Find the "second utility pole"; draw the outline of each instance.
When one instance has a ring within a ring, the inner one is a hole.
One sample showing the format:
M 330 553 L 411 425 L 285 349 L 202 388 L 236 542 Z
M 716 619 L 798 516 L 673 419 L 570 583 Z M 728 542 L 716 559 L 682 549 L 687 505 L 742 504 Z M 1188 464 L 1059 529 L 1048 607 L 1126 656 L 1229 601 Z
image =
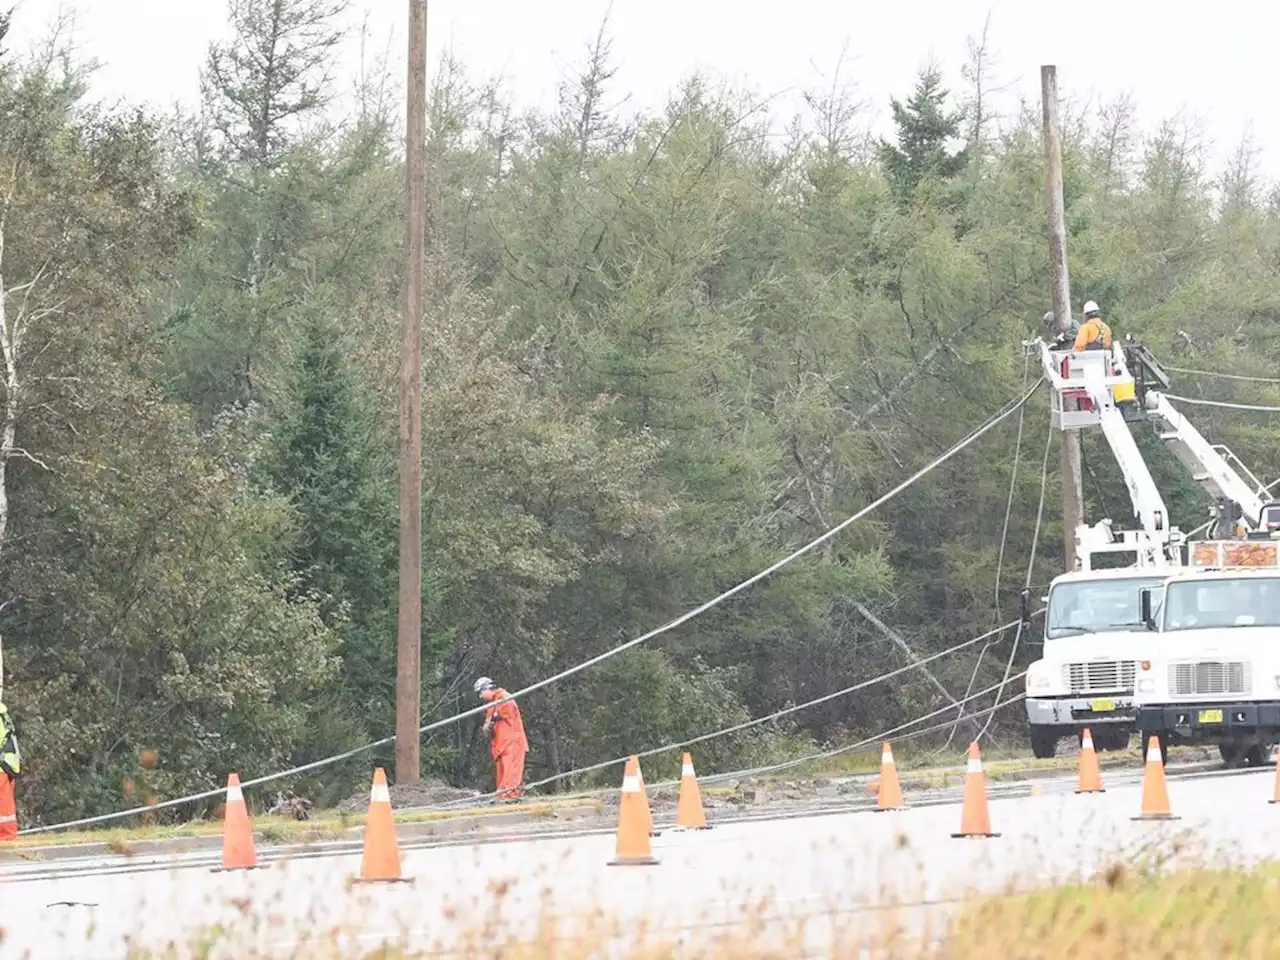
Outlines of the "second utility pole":
M 425 159 L 426 120 L 426 0 L 409 0 L 406 142 L 406 214 L 404 291 L 400 364 L 399 487 L 400 536 L 399 553 L 399 601 L 397 643 L 395 781 L 401 784 L 420 780 L 421 562 L 421 504 L 422 464 L 421 399 L 422 376 L 421 339 L 425 305 L 425 254 L 426 210 Z
M 1057 88 L 1056 65 L 1043 65 L 1041 69 L 1043 125 L 1043 137 L 1046 165 L 1046 192 L 1052 272 L 1052 306 L 1057 327 L 1064 331 L 1071 329 L 1071 308 L 1067 259 L 1063 183 L 1062 146 Z M 1078 430 L 1063 430 L 1061 434 L 1061 461 L 1065 570 L 1070 571 L 1076 568 L 1076 529 L 1084 521 L 1080 435 Z

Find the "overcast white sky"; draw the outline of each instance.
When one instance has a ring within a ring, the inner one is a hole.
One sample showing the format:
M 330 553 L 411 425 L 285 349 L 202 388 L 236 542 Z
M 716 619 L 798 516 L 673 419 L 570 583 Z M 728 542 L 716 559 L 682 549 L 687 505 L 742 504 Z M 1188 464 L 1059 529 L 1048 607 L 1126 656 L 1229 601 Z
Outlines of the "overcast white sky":
M 611 29 L 619 72 L 614 84 L 632 108 L 659 106 L 681 78 L 696 68 L 740 83 L 761 94 L 777 94 L 781 120 L 792 111 L 799 90 L 821 83 L 848 50 L 844 70 L 873 109 L 878 131 L 888 124 L 888 96 L 908 93 L 918 68 L 932 55 L 945 68 L 952 88 L 959 91 L 966 36 L 980 34 L 985 17 L 991 13 L 990 39 L 998 54 L 997 80 L 1009 84 L 1002 105 L 1011 110 L 1019 93 L 1038 103 L 1040 63 L 1057 63 L 1063 94 L 1081 98 L 1133 94 L 1144 129 L 1182 109 L 1205 120 L 1217 167 L 1232 153 L 1250 124 L 1266 175 L 1280 179 L 1280 111 L 1273 107 L 1280 1 L 1222 0 L 1214 5 L 1178 0 L 1075 0 L 1054 4 L 1036 0 L 612 0 Z M 77 10 L 77 34 L 83 54 L 103 61 L 94 94 L 163 104 L 196 99 L 199 66 L 209 41 L 223 34 L 226 0 L 16 0 L 18 10 L 7 46 L 22 48 L 41 34 L 60 8 Z M 611 3 L 607 0 L 429 0 L 429 70 L 449 46 L 476 76 L 503 73 L 517 102 L 530 106 L 554 102 L 556 84 L 571 73 Z M 397 73 L 403 68 L 407 0 L 353 0 L 353 25 L 367 10 L 375 45 L 383 48 L 390 36 Z M 347 70 L 358 62 L 358 43 L 354 38 L 344 53 Z

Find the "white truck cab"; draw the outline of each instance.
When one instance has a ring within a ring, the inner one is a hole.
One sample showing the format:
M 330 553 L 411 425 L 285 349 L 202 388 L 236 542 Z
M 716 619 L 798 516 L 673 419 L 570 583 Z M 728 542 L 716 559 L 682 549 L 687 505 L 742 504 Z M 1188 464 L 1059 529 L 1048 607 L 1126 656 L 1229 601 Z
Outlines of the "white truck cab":
M 1094 745 L 1101 750 L 1125 750 L 1136 727 L 1134 700 L 1137 663 L 1148 655 L 1155 638 L 1141 617 L 1141 591 L 1159 588 L 1168 574 L 1168 568 L 1136 567 L 1075 571 L 1056 577 L 1046 599 L 1042 658 L 1031 664 L 1027 672 L 1025 703 L 1033 754 L 1039 759 L 1054 757 L 1059 739 L 1078 736 L 1089 726 Z
M 1280 503 L 1270 503 L 1263 507 L 1259 528 L 1265 534 L 1272 537 L 1280 537 Z
M 1157 641 L 1139 664 L 1135 694 L 1137 722 L 1144 739 L 1157 734 L 1164 752 L 1173 744 L 1216 744 L 1225 763 L 1265 764 L 1273 744 L 1280 740 L 1280 540 L 1208 541 L 1194 545 L 1191 567 L 1169 576 L 1159 590 L 1145 595 L 1140 603 L 1150 636 Z

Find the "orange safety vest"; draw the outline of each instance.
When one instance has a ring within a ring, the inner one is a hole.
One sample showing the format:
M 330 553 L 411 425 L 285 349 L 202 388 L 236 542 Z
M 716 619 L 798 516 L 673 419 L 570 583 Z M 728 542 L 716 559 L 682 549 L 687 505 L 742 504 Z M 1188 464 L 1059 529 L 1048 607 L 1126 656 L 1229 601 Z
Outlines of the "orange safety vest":
M 1073 352 L 1080 352 L 1086 350 L 1093 350 L 1110 349 L 1112 342 L 1112 335 L 1110 327 L 1097 316 L 1086 320 L 1079 330 L 1073 346 Z

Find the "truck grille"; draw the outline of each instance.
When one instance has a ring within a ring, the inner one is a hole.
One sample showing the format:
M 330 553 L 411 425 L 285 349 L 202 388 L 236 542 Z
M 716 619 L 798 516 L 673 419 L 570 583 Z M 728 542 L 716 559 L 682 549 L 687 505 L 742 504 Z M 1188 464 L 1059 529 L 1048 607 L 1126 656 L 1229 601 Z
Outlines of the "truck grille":
M 1092 661 L 1091 662 L 1069 663 L 1064 666 L 1064 681 L 1072 694 L 1124 690 L 1133 690 L 1135 682 L 1135 661 Z
M 1222 662 L 1206 661 L 1202 662 L 1174 663 L 1169 665 L 1169 688 L 1172 696 L 1225 695 L 1242 695 L 1251 693 L 1251 664 L 1244 662 Z

